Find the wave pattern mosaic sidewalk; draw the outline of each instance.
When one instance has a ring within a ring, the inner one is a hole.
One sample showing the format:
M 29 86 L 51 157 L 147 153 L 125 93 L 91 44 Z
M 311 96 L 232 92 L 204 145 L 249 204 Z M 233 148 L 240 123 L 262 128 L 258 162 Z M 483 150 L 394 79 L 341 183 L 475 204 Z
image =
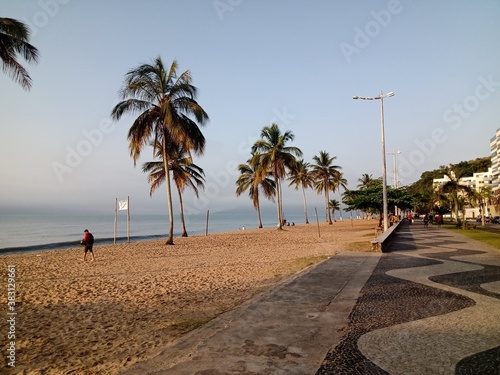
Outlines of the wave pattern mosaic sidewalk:
M 403 226 L 399 231 L 387 254 L 383 255 L 373 273 L 361 291 L 360 296 L 349 317 L 349 322 L 341 342 L 328 353 L 316 375 L 331 374 L 417 374 L 500 375 L 500 251 L 488 246 L 439 228 L 425 228 L 421 225 Z

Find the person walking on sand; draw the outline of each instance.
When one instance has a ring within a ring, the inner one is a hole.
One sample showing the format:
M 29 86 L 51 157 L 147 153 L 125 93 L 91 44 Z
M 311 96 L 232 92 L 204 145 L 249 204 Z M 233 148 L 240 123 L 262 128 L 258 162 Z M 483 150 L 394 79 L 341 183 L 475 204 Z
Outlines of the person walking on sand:
M 94 238 L 92 234 L 87 230 L 89 229 L 85 229 L 84 232 L 84 236 L 82 240 L 81 239 L 81 243 L 84 247 L 84 256 L 83 260 L 86 261 L 87 252 L 90 252 L 91 256 L 91 261 L 94 261 L 95 259 L 93 251 Z

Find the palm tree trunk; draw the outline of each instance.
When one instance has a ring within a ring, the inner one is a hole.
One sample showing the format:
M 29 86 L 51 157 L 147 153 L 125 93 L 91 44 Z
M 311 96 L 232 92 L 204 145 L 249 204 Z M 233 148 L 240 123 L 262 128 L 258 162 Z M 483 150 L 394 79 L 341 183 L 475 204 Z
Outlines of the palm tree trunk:
M 332 222 L 330 210 L 328 207 L 329 198 L 328 189 L 327 185 L 325 185 L 325 198 L 326 216 L 326 222 L 329 222 L 327 223 L 332 224 Z
M 180 215 L 182 231 L 182 237 L 188 237 L 187 231 L 186 231 L 184 215 L 183 208 L 183 204 L 182 195 L 181 191 L 177 185 L 177 189 L 179 197 L 180 211 Z
M 282 188 L 281 181 L 279 185 L 280 195 L 280 204 L 279 204 L 281 216 L 282 220 L 284 218 L 283 215 L 283 207 Z
M 481 224 L 482 227 L 485 227 L 485 214 L 484 214 L 486 211 L 486 204 L 481 204 L 480 207 L 482 213 Z
M 459 216 L 459 210 L 458 197 L 455 197 L 453 198 L 454 202 L 456 219 L 457 225 L 460 223 Z
M 278 225 L 278 229 L 283 229 L 282 226 L 282 214 L 280 208 L 280 199 L 281 193 L 279 187 L 279 179 L 275 173 L 274 177 L 276 188 L 276 201 L 277 207 Z
M 263 228 L 262 222 L 261 218 L 260 205 L 258 202 L 256 207 L 258 214 L 258 228 Z
M 324 196 L 325 204 L 325 222 L 328 222 L 328 202 L 327 193 L 326 186 L 324 192 L 325 192 Z
M 341 187 L 339 183 L 338 190 L 339 188 L 339 221 L 343 221 L 342 212 L 342 196 L 340 188 Z
M 174 245 L 173 238 L 173 232 L 174 222 L 173 211 L 171 191 L 170 171 L 169 164 L 169 160 L 166 149 L 166 136 L 164 134 L 162 144 L 162 149 L 165 172 L 165 177 L 167 194 L 167 198 L 169 214 L 169 222 L 170 220 L 169 233 L 168 238 L 166 244 L 169 245 Z
M 307 224 L 309 224 L 307 212 L 306 198 L 305 191 L 304 187 L 302 186 L 303 197 L 304 203 L 305 222 Z

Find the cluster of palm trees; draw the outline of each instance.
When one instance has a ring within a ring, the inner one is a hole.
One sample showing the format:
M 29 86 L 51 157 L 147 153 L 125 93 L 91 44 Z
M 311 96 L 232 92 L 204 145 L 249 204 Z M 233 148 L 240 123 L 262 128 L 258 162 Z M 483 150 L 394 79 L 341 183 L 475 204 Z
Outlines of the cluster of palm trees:
M 174 60 L 167 70 L 160 56 L 150 63 L 146 63 L 127 72 L 120 94 L 123 100 L 112 109 L 111 117 L 118 122 L 125 114 L 139 114 L 128 131 L 129 149 L 135 165 L 145 146 L 153 146 L 153 156 L 160 160 L 143 164 L 143 171 L 149 173 L 149 181 L 151 185 L 150 195 L 165 181 L 170 224 L 167 245 L 173 245 L 173 235 L 174 221 L 172 199 L 171 172 L 176 185 L 180 201 L 183 235 L 187 236 L 184 220 L 182 201 L 182 193 L 186 187 L 192 187 L 197 195 L 199 188 L 203 187 L 204 171 L 193 163 L 192 155 L 202 155 L 205 148 L 205 139 L 199 127 L 209 121 L 209 116 L 196 100 L 197 89 L 192 83 L 192 79 L 189 69 L 178 75 L 178 63 Z
M 189 186 L 198 197 L 199 189 L 204 187 L 204 170 L 193 163 L 193 155 L 202 155 L 205 147 L 205 139 L 200 129 L 209 119 L 208 115 L 196 101 L 197 88 L 193 86 L 190 72 L 177 73 L 178 65 L 175 59 L 167 70 L 159 56 L 151 63 L 143 64 L 127 73 L 120 93 L 123 100 L 113 108 L 111 115 L 114 120 L 119 120 L 125 114 L 139 113 L 128 132 L 129 149 L 135 165 L 145 146 L 152 146 L 154 161 L 143 164 L 143 171 L 149 174 L 148 180 L 151 185 L 150 195 L 165 181 L 166 185 L 170 224 L 167 244 L 173 244 L 173 216 L 171 179 L 165 177 L 171 175 L 178 193 L 183 236 L 187 236 L 183 211 L 182 194 Z M 331 211 L 339 210 L 340 202 L 329 197 L 330 192 L 346 188 L 347 182 L 340 171 L 341 167 L 332 164 L 336 157 L 323 150 L 313 157 L 313 163 L 304 162 L 300 148 L 285 145 L 295 139 L 291 131 L 281 132 L 277 124 L 262 128 L 261 137 L 253 146 L 247 163 L 239 165 L 240 175 L 236 183 L 238 196 L 247 191 L 258 213 L 258 225 L 262 227 L 259 198 L 261 192 L 266 199 L 275 200 L 277 207 L 278 229 L 283 227 L 282 184 L 285 180 L 297 190 L 301 188 L 303 194 L 305 222 L 309 224 L 305 190 L 312 187 L 318 194 L 324 194 L 326 221 L 332 223 Z M 30 34 L 27 26 L 20 21 L 10 18 L 0 18 L 0 55 L 3 71 L 9 75 L 26 90 L 31 89 L 32 81 L 26 69 L 18 62 L 18 54 L 28 63 L 38 63 L 39 51 L 29 43 Z M 450 178 L 430 200 L 432 206 L 451 206 L 458 221 L 460 210 L 465 211 L 465 207 L 479 207 L 484 214 L 489 203 L 500 208 L 500 193 L 493 194 L 488 187 L 475 191 L 459 182 L 461 177 L 449 168 L 442 167 L 443 173 Z M 362 187 L 374 183 L 372 177 L 365 174 L 360 180 Z
M 257 140 L 251 149 L 251 156 L 245 164 L 240 164 L 238 168 L 240 173 L 236 183 L 236 195 L 238 196 L 247 191 L 258 214 L 258 227 L 263 228 L 261 217 L 259 196 L 262 192 L 264 197 L 275 201 L 277 209 L 278 228 L 282 230 L 283 222 L 282 182 L 289 181 L 289 186 L 294 186 L 296 190 L 302 189 L 304 205 L 305 222 L 309 223 L 307 212 L 307 206 L 305 190 L 312 187 L 318 194 L 324 194 L 325 200 L 326 221 L 332 224 L 330 209 L 338 209 L 338 202 L 329 198 L 329 193 L 347 185 L 347 181 L 343 177 L 340 166 L 332 164 L 336 157 L 332 157 L 325 151 L 321 151 L 318 155 L 313 157 L 313 164 L 301 160 L 302 152 L 299 148 L 292 146 L 287 146 L 287 143 L 294 140 L 294 134 L 290 131 L 281 132 L 278 125 L 274 123 L 272 125 L 264 127 L 261 132 L 261 139 Z
M 192 154 L 199 155 L 203 154 L 205 146 L 205 139 L 199 127 L 209 120 L 208 113 L 195 101 L 197 90 L 192 84 L 192 78 L 189 71 L 177 74 L 178 64 L 175 60 L 167 70 L 159 56 L 151 64 L 143 64 L 127 73 L 120 93 L 123 100 L 112 109 L 111 117 L 118 121 L 125 114 L 139 113 L 128 132 L 129 149 L 135 165 L 144 147 L 150 145 L 153 149 L 153 156 L 159 160 L 143 164 L 143 171 L 149 174 L 148 180 L 151 185 L 150 195 L 165 181 L 166 183 L 170 223 L 167 244 L 173 244 L 173 214 L 170 177 L 171 173 L 177 189 L 180 202 L 182 227 L 182 235 L 187 236 L 183 212 L 182 193 L 187 187 L 192 188 L 198 197 L 198 189 L 203 187 L 204 173 L 202 169 L 193 163 Z M 31 88 L 32 81 L 26 69 L 19 62 L 16 56 L 20 55 L 29 63 L 38 62 L 39 54 L 37 49 L 29 43 L 30 32 L 26 25 L 19 21 L 9 18 L 0 18 L 0 58 L 3 64 L 3 71 L 7 73 L 27 91 Z
M 178 65 L 175 59 L 167 70 L 161 58 L 157 57 L 153 62 L 144 64 L 126 73 L 125 80 L 120 92 L 122 99 L 112 110 L 111 117 L 118 122 L 124 114 L 138 114 L 128 132 L 129 149 L 135 165 L 145 146 L 152 146 L 154 161 L 144 163 L 143 171 L 149 174 L 150 195 L 165 181 L 170 223 L 167 244 L 173 244 L 173 214 L 171 178 L 171 174 L 178 193 L 183 236 L 187 236 L 183 212 L 182 193 L 188 187 L 192 188 L 197 196 L 200 188 L 204 186 L 204 170 L 193 163 L 193 154 L 202 156 L 205 146 L 205 139 L 200 129 L 209 119 L 208 114 L 196 101 L 197 88 L 192 85 L 192 78 L 189 71 L 178 74 Z M 326 221 L 332 223 L 330 209 L 338 209 L 339 201 L 329 199 L 329 193 L 347 184 L 340 171 L 341 167 L 331 164 L 336 158 L 323 151 L 313 158 L 314 163 L 310 164 L 299 158 L 302 154 L 300 148 L 285 145 L 295 138 L 291 131 L 281 132 L 277 124 L 262 128 L 261 138 L 253 145 L 251 159 L 238 167 L 241 174 L 237 181 L 237 196 L 247 190 L 258 212 L 259 227 L 262 227 L 259 204 L 259 191 L 267 198 L 275 200 L 277 206 L 278 228 L 283 228 L 282 183 L 286 180 L 297 189 L 301 188 L 303 193 L 305 218 L 308 223 L 305 189 L 313 188 L 319 193 L 324 193 L 325 199 Z M 16 56 L 20 55 L 29 63 L 38 61 L 39 51 L 29 43 L 29 29 L 22 22 L 9 18 L 0 18 L 0 58 L 3 63 L 3 70 L 26 90 L 31 88 L 32 81 L 26 69 L 19 62 Z

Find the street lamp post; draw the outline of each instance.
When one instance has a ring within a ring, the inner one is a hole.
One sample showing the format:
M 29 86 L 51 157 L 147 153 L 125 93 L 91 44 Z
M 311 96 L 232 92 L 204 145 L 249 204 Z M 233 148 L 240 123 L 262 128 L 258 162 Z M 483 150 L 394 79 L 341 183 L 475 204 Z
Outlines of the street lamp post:
M 397 189 L 398 187 L 397 159 L 397 155 L 401 153 L 401 151 L 397 150 L 399 151 L 394 150 L 391 154 L 391 152 L 388 153 L 388 155 L 393 155 L 394 163 L 394 171 L 393 169 L 394 175 L 394 188 Z M 396 217 L 399 217 L 398 212 L 398 208 L 396 205 L 395 208 L 394 213 Z
M 382 154 L 382 173 L 383 195 L 383 219 L 384 231 L 388 230 L 388 214 L 387 191 L 386 166 L 385 136 L 384 127 L 384 112 L 383 99 L 385 98 L 395 96 L 394 92 L 390 92 L 384 95 L 381 89 L 380 95 L 375 97 L 371 97 L 353 96 L 353 99 L 370 100 L 380 100 L 381 104 L 381 132 Z

